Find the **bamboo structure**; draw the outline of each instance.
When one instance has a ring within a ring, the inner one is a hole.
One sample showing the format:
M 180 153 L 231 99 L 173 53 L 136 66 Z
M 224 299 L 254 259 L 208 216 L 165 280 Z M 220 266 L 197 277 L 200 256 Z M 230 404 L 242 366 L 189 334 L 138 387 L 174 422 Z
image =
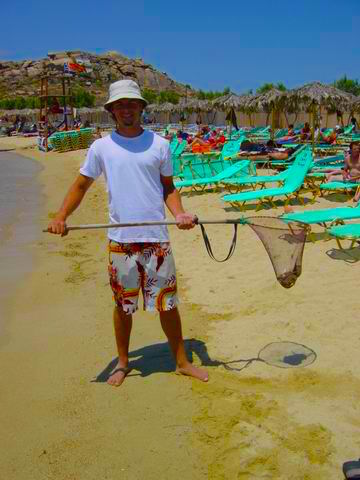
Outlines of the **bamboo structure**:
M 49 108 L 50 104 L 50 99 L 57 98 L 62 98 L 62 106 L 64 113 L 65 131 L 67 131 L 69 127 L 68 122 L 67 107 L 70 106 L 70 115 L 73 119 L 74 114 L 71 85 L 69 77 L 62 76 L 61 81 L 62 93 L 60 94 L 54 92 L 49 94 L 49 82 L 50 78 L 48 74 L 46 74 L 40 78 L 40 100 L 39 123 L 40 128 L 45 138 L 44 142 L 45 150 L 48 151 L 49 123 L 49 113 L 51 113 Z

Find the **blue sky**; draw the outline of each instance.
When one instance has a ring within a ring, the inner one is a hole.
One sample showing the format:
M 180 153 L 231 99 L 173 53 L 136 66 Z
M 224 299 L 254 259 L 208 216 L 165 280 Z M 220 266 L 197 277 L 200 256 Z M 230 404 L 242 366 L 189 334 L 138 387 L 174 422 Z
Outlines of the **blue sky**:
M 160 0 L 125 1 L 63 0 L 56 2 L 37 0 L 28 1 L 12 0 L 3 9 L 4 17 L 9 20 L 2 23 L 0 33 L 0 60 L 13 60 L 45 57 L 48 51 L 79 49 L 98 53 L 110 50 L 116 50 L 130 57 L 140 57 L 160 70 L 165 71 L 174 79 L 205 90 L 222 89 L 227 86 L 237 93 L 241 93 L 251 88 L 255 89 L 265 82 L 283 82 L 290 88 L 315 80 L 330 82 L 346 74 L 351 78 L 359 78 L 359 52 L 360 0 L 297 0 L 293 1 L 267 0 L 244 1 L 186 0 L 175 2 Z

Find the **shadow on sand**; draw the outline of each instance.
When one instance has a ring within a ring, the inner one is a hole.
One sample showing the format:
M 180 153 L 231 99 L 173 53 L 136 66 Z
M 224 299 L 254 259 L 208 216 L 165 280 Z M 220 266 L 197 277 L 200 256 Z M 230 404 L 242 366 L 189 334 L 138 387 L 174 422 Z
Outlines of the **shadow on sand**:
M 354 264 L 360 261 L 360 247 L 354 247 L 352 248 L 344 248 L 340 249 L 332 248 L 325 253 L 329 256 L 328 257 L 334 260 L 340 260 L 350 264 Z
M 184 340 L 186 352 L 191 363 L 195 354 L 200 360 L 202 366 L 213 367 L 217 367 L 222 366 L 228 370 L 240 371 L 248 367 L 255 361 L 259 361 L 278 368 L 287 368 L 304 367 L 313 363 L 317 357 L 316 353 L 311 349 L 304 345 L 291 342 L 274 342 L 267 345 L 260 350 L 257 357 L 246 359 L 233 360 L 226 362 L 211 359 L 208 353 L 206 345 L 203 341 L 195 339 L 188 339 Z M 146 377 L 154 373 L 167 373 L 175 371 L 175 364 L 167 342 L 147 346 L 133 351 L 129 353 L 130 362 L 128 367 L 140 373 L 130 373 L 127 377 L 138 376 Z M 115 358 L 91 381 L 98 383 L 105 383 L 115 368 L 119 359 Z

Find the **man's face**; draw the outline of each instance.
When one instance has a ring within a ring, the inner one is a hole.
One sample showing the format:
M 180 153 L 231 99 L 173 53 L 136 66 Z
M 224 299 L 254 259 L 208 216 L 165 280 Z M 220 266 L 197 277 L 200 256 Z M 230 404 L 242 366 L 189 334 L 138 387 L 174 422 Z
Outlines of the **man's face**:
M 141 116 L 144 106 L 143 101 L 136 99 L 122 99 L 115 102 L 112 106 L 112 112 L 114 115 L 119 126 L 127 127 L 131 127 L 138 126 L 141 121 Z

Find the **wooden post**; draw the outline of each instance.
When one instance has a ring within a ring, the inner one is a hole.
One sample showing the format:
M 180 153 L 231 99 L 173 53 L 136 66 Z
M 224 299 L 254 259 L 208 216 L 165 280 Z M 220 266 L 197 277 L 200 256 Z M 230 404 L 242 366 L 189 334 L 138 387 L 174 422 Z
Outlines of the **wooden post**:
M 46 75 L 45 80 L 45 143 L 44 141 L 45 147 L 45 151 L 48 152 L 48 135 L 49 131 L 48 126 L 48 78 Z
M 69 98 L 70 111 L 71 113 L 72 121 L 73 123 L 74 117 L 74 109 L 73 102 L 72 89 L 71 85 L 70 78 L 67 78 L 67 90 Z
M 64 115 L 65 131 L 68 131 L 68 127 L 67 112 L 66 92 L 65 82 L 65 78 L 63 75 L 62 79 L 62 83 L 63 101 L 63 109 Z

